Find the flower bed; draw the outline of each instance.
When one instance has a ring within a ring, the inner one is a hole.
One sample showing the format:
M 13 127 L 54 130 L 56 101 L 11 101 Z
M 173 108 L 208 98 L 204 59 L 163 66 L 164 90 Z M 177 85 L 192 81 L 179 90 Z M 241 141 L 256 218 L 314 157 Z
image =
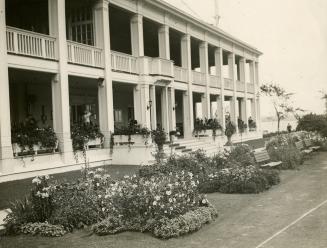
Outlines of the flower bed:
M 281 161 L 283 162 L 281 168 L 282 169 L 296 169 L 299 165 L 303 163 L 303 156 L 299 150 L 296 147 L 294 142 L 297 140 L 291 135 L 288 134 L 284 135 L 280 135 L 272 138 L 267 142 L 266 147 L 267 150 L 272 161 Z
M 273 185 L 278 184 L 280 180 L 278 171 L 261 169 L 254 161 L 253 155 L 250 149 L 247 145 L 237 145 L 239 146 L 232 147 L 230 151 L 226 151 L 211 158 L 206 156 L 203 152 L 199 151 L 179 157 L 172 157 L 168 158 L 167 162 L 163 164 L 158 164 L 144 167 L 140 169 L 140 176 L 148 178 L 157 175 L 162 174 L 166 175 L 172 172 L 184 171 L 188 171 L 196 175 L 199 181 L 198 190 L 203 193 L 219 192 L 226 193 L 258 193 L 268 189 Z
M 46 236 L 60 236 L 77 228 L 93 225 L 92 230 L 98 235 L 112 234 L 127 230 L 152 232 L 157 237 L 164 238 L 175 237 L 176 235 L 161 234 L 162 226 L 170 220 L 181 218 L 189 219 L 189 228 L 189 232 L 199 229 L 202 225 L 211 221 L 216 217 L 215 211 L 204 196 L 197 191 L 199 181 L 189 172 L 176 172 L 165 175 L 159 175 L 146 178 L 135 176 L 126 176 L 120 180 L 114 180 L 101 170 L 87 172 L 85 177 L 70 183 L 57 184 L 48 182 L 48 177 L 36 177 L 33 181 L 34 186 L 30 194 L 25 200 L 14 203 L 11 208 L 12 212 L 6 217 L 6 228 L 9 233 L 21 233 Z M 186 234 L 186 225 L 178 235 Z M 192 220 L 188 214 L 198 216 Z

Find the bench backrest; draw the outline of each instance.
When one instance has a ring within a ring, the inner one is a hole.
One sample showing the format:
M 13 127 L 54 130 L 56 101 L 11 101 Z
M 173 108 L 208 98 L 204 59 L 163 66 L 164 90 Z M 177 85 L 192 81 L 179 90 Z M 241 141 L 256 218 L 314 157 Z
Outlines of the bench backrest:
M 312 146 L 312 144 L 311 139 L 305 139 L 304 141 L 306 146 L 308 147 Z
M 262 149 L 264 150 L 254 151 L 254 156 L 257 163 L 262 163 L 270 160 L 270 159 L 269 155 L 266 149 Z
M 295 142 L 295 145 L 298 150 L 300 150 L 304 149 L 304 146 L 302 141 L 297 141 L 299 142 Z

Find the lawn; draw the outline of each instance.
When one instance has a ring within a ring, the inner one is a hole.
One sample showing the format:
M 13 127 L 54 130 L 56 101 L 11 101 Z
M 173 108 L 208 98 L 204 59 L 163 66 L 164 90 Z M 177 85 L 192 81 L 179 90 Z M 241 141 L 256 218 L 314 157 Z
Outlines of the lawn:
M 0 242 L 1 247 L 44 247 L 48 248 L 57 247 L 93 247 L 102 248 L 113 247 L 118 248 L 159 247 L 200 247 L 205 248 L 210 247 L 247 248 L 254 247 L 281 229 L 289 224 L 309 210 L 326 199 L 327 191 L 327 158 L 326 153 L 319 153 L 309 160 L 297 171 L 281 171 L 282 183 L 263 193 L 247 195 L 214 193 L 207 196 L 210 202 L 215 205 L 219 213 L 218 219 L 195 233 L 178 238 L 165 241 L 157 239 L 148 234 L 132 232 L 126 232 L 115 235 L 97 236 L 88 230 L 76 231 L 59 238 L 48 238 L 27 236 L 23 235 L 12 237 L 4 237 Z M 327 230 L 327 221 L 310 222 L 308 218 L 305 226 L 295 226 L 291 232 L 286 232 L 273 240 L 279 245 L 269 247 L 281 248 L 286 247 L 297 248 L 301 242 L 306 245 L 300 247 L 327 247 L 327 241 L 323 235 Z M 284 235 L 291 235 L 296 231 L 296 245 L 286 239 Z M 319 219 L 319 214 L 324 215 L 327 209 L 325 208 L 313 215 Z M 311 236 L 306 235 L 314 226 L 317 232 L 310 232 Z M 319 246 L 312 246 L 319 242 Z

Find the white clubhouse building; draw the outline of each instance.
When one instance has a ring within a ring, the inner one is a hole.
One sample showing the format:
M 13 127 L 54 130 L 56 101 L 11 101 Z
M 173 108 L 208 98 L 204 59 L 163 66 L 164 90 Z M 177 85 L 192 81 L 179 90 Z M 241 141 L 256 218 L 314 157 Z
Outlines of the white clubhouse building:
M 71 124 L 80 119 L 86 109 L 92 112 L 94 120 L 104 135 L 104 141 L 101 147 L 88 150 L 88 160 L 92 165 L 145 163 L 143 158 L 150 159 L 149 155 L 154 148 L 151 144 L 134 144 L 134 148 L 116 144 L 110 153 L 110 141 L 116 127 L 128 125 L 129 120 L 134 119 L 143 127 L 155 130 L 159 125 L 167 132 L 177 130 L 182 134 L 178 141 L 186 147 L 198 147 L 221 146 L 225 140 L 223 136 L 214 141 L 210 138 L 204 138 L 197 144 L 193 136 L 194 122 L 196 118 L 217 118 L 224 129 L 226 113 L 235 124 L 240 117 L 246 124 L 250 116 L 257 124 L 257 129 L 251 130 L 247 129 L 242 138 L 253 139 L 261 137 L 260 126 L 260 110 L 258 94 L 259 82 L 259 57 L 262 53 L 255 48 L 219 29 L 195 18 L 161 0 L 0 0 L 0 182 L 34 175 L 33 173 L 53 173 L 80 168 L 82 161 L 76 161 L 73 156 L 71 134 Z M 15 154 L 11 138 L 11 128 L 14 123 L 23 122 L 27 116 L 33 116 L 40 127 L 52 126 L 60 143 L 55 153 L 34 155 L 32 158 Z M 235 135 L 235 139 L 240 139 L 239 135 Z

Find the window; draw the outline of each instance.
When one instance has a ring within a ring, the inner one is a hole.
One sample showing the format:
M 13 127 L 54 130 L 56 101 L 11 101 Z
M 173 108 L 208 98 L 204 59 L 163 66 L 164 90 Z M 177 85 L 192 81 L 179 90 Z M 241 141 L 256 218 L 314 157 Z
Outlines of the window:
M 93 21 L 93 17 L 92 8 L 88 7 L 84 7 L 76 9 L 72 9 L 68 15 L 68 36 L 70 40 L 81 43 L 89 45 L 94 45 Z

